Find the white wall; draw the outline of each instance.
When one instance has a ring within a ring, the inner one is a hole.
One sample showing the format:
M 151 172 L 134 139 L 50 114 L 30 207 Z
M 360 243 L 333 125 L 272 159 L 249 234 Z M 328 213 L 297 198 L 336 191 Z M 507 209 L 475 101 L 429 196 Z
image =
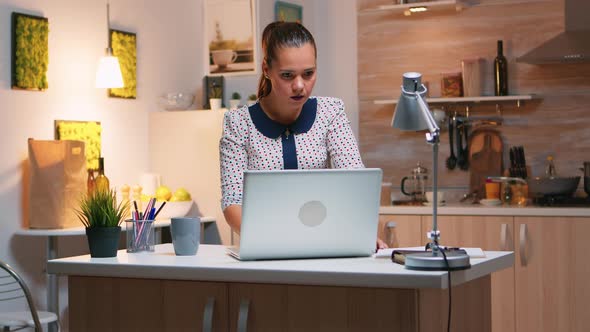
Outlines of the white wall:
M 96 65 L 107 44 L 106 23 L 106 1 L 84 0 L 0 0 L 0 144 L 2 156 L 0 162 L 0 257 L 24 275 L 40 308 L 45 308 L 45 239 L 15 236 L 14 231 L 27 224 L 23 219 L 23 169 L 27 156 L 27 138 L 53 139 L 53 121 L 57 119 L 101 121 L 103 127 L 102 150 L 106 165 L 106 172 L 114 186 L 138 182 L 138 174 L 149 170 L 146 144 L 148 112 L 159 111 L 156 102 L 160 94 L 175 91 L 197 93 L 197 105 L 201 104 L 203 70 L 202 43 L 202 0 L 111 0 L 111 27 L 137 33 L 137 100 L 127 100 L 106 97 L 106 91 L 93 88 Z M 358 107 L 356 61 L 356 0 L 293 1 L 304 6 L 304 23 L 314 33 L 319 50 L 319 77 L 314 94 L 336 96 L 345 100 L 355 133 L 358 126 Z M 50 29 L 49 40 L 49 89 L 43 92 L 10 90 L 10 16 L 13 11 L 48 17 Z M 258 77 L 243 76 L 226 78 L 226 91 L 240 91 L 244 97 L 256 91 Z M 58 255 L 65 256 L 86 253 L 85 236 L 60 238 Z M 274 19 L 274 0 L 258 0 L 258 31 Z M 62 317 L 67 318 L 67 304 L 66 279 L 60 278 L 60 303 Z

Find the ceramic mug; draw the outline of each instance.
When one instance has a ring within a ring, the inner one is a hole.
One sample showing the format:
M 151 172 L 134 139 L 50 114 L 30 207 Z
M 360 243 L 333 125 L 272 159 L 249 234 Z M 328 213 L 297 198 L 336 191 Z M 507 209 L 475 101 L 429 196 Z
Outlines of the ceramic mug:
M 175 217 L 171 219 L 171 226 L 170 228 L 173 246 L 176 255 L 180 256 L 187 255 L 196 255 L 200 242 L 200 218 L 196 217 Z
M 219 66 L 220 67 L 224 67 L 236 61 L 237 57 L 237 53 L 234 51 L 230 49 L 226 49 L 222 50 L 219 50 L 211 51 L 212 56 L 213 60 L 213 63 Z

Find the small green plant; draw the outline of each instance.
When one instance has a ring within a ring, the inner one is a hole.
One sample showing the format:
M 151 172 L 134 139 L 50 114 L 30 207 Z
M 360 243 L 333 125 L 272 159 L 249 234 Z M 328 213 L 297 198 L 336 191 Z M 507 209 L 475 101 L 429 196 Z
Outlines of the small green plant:
M 232 99 L 239 100 L 241 99 L 241 95 L 237 92 L 233 92 L 232 95 Z
M 120 225 L 124 218 L 129 206 L 129 202 L 121 203 L 117 204 L 116 199 L 116 192 L 112 190 L 95 190 L 92 194 L 83 196 L 80 202 L 80 209 L 75 211 L 79 219 L 87 228 L 104 227 L 116 227 Z
M 214 99 L 221 99 L 222 97 L 222 88 L 215 83 L 212 83 L 210 87 L 209 96 L 209 98 Z
M 250 96 L 249 94 L 248 100 L 254 101 L 257 100 L 257 95 L 255 94 L 251 94 Z

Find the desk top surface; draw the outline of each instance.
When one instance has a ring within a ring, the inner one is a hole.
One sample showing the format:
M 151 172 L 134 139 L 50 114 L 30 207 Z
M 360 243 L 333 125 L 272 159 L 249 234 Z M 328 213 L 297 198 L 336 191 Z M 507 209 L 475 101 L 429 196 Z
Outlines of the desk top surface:
M 390 259 L 370 257 L 318 259 L 302 259 L 242 262 L 230 257 L 226 252 L 226 247 L 219 245 L 201 245 L 196 256 L 175 256 L 172 244 L 156 245 L 156 251 L 152 253 L 128 253 L 124 250 L 119 251 L 117 257 L 109 258 L 92 258 L 88 255 L 50 260 L 47 267 L 49 274 L 155 279 L 262 283 L 337 286 L 394 288 L 447 288 L 447 271 L 414 271 L 405 269 L 402 265 L 392 263 Z M 486 258 L 471 258 L 471 269 L 452 272 L 452 284 L 458 285 L 484 276 L 513 265 L 514 254 L 510 252 L 485 251 Z

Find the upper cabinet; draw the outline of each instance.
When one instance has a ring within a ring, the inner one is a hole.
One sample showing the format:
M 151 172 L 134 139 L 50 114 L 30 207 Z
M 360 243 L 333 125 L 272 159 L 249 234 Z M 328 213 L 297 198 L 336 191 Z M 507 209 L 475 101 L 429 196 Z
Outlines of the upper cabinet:
M 361 10 L 359 14 L 364 14 L 384 11 L 402 14 L 406 16 L 431 12 L 453 12 L 460 11 L 468 6 L 467 2 L 463 0 L 441 0 L 439 1 L 428 1 L 405 3 L 385 5 L 378 6 Z

